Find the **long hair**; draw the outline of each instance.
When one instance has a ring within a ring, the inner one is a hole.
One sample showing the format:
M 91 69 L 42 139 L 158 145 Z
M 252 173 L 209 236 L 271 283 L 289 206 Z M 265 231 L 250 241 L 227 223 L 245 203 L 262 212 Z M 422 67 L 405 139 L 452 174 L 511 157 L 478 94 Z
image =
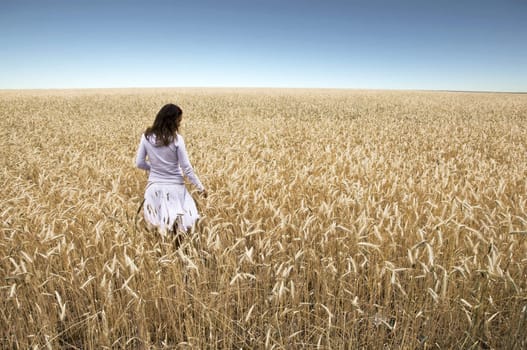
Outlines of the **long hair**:
M 182 117 L 182 112 L 181 108 L 173 104 L 166 104 L 161 108 L 156 117 L 152 126 L 148 127 L 144 133 L 147 138 L 152 135 L 155 135 L 157 145 L 167 146 L 176 139 L 178 130 Z

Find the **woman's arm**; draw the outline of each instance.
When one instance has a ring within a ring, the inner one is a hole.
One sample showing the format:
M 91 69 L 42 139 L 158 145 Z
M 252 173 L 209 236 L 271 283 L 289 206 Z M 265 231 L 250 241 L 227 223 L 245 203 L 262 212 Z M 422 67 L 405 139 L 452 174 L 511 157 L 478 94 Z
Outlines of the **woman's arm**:
M 150 165 L 146 160 L 147 153 L 146 150 L 145 144 L 146 140 L 143 134 L 137 151 L 136 160 L 136 167 L 145 170 L 149 171 L 150 169 Z
M 187 177 L 200 191 L 204 191 L 205 189 L 199 179 L 194 172 L 193 168 L 189 160 L 185 145 L 184 140 L 182 136 L 178 134 L 177 137 L 178 141 L 178 145 L 177 150 L 179 164 L 183 172 Z

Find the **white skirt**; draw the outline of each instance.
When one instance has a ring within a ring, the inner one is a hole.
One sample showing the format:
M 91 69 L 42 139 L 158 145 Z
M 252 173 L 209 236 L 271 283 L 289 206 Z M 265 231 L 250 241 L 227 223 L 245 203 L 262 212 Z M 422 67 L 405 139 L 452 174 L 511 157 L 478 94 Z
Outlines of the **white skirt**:
M 144 217 L 147 223 L 157 228 L 162 234 L 173 230 L 175 222 L 180 226 L 179 228 L 186 231 L 193 226 L 199 217 L 196 205 L 192 197 L 186 188 L 184 184 L 172 184 L 150 183 L 145 190 L 144 213 Z

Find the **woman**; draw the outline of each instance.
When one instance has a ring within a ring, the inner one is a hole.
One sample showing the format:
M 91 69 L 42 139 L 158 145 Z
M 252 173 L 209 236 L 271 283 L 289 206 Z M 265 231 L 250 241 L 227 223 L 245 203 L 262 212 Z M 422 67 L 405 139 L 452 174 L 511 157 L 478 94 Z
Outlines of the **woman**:
M 144 197 L 144 216 L 147 223 L 159 229 L 162 234 L 169 232 L 176 232 L 177 228 L 186 231 L 193 226 L 199 216 L 194 200 L 185 188 L 183 174 L 196 186 L 203 196 L 207 197 L 207 192 L 199 179 L 195 174 L 187 154 L 183 137 L 177 133 L 182 119 L 182 110 L 174 104 L 167 104 L 160 109 L 152 126 L 147 129 L 141 137 L 136 159 L 136 167 L 149 171 L 148 183 Z

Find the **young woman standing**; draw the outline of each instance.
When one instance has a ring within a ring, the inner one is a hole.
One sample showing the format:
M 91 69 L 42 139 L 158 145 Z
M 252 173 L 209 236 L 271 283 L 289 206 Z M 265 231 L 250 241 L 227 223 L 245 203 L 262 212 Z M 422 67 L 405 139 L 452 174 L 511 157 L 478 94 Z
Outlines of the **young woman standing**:
M 152 126 L 147 128 L 141 138 L 137 152 L 136 167 L 149 171 L 148 183 L 144 196 L 144 216 L 147 223 L 156 228 L 163 234 L 169 232 L 174 232 L 178 229 L 186 231 L 193 226 L 199 216 L 194 200 L 184 185 L 184 174 L 197 189 L 205 198 L 208 193 L 194 172 L 187 153 L 184 140 L 178 131 L 183 115 L 181 108 L 173 104 L 167 104 L 161 108 L 156 117 Z

